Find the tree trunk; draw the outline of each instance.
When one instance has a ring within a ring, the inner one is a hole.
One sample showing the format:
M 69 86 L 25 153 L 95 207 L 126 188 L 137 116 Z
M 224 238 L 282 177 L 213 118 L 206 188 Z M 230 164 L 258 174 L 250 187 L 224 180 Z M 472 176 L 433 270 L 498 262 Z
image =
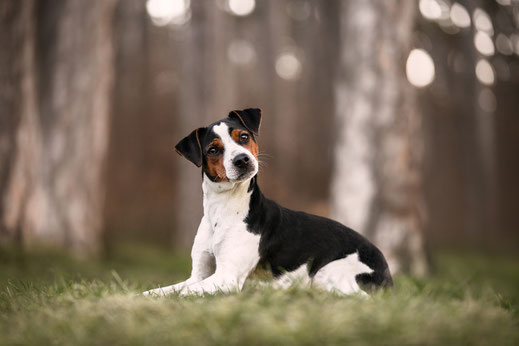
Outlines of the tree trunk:
M 355 229 L 373 241 L 383 252 L 393 273 L 408 271 L 415 274 L 424 274 L 427 270 L 422 227 L 422 204 L 421 169 L 422 146 L 420 132 L 420 118 L 414 100 L 413 90 L 405 79 L 404 68 L 411 41 L 416 11 L 415 3 L 411 1 L 392 2 L 354 0 L 343 3 L 341 27 L 342 52 L 341 57 L 342 67 L 336 81 L 336 110 L 338 134 L 335 155 L 336 166 L 332 182 L 332 217 Z
M 112 16 L 115 0 L 90 2 L 76 0 L 62 1 L 7 1 L 0 5 L 2 47 L 11 47 L 15 49 L 2 49 L 0 57 L 8 63 L 0 65 L 1 73 L 9 75 L 9 82 L 2 86 L 1 110 L 9 125 L 9 130 L 0 132 L 2 147 L 2 165 L 0 169 L 2 201 L 0 211 L 1 234 L 8 239 L 18 239 L 23 245 L 48 244 L 67 247 L 79 252 L 93 252 L 98 246 L 102 218 L 103 196 L 103 166 L 107 146 L 112 76 Z
M 24 1 L 5 1 L 0 4 L 0 44 L 2 48 L 0 55 L 0 198 L 0 242 L 17 240 L 20 235 L 16 224 L 12 224 L 8 228 L 6 222 L 6 211 L 10 203 L 6 198 L 7 191 L 13 190 L 9 183 L 13 174 L 13 167 L 16 160 L 17 142 L 17 129 L 21 127 L 22 119 L 27 123 L 28 115 L 32 113 L 35 104 L 33 85 L 33 79 L 30 73 L 33 66 L 30 58 L 33 53 L 34 31 L 32 16 L 34 9 L 34 2 Z

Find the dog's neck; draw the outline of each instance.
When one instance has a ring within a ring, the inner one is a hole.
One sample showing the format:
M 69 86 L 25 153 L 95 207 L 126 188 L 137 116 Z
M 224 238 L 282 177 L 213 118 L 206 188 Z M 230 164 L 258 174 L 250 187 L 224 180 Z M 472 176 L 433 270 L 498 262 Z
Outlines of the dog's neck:
M 242 220 L 246 217 L 248 213 L 250 200 L 252 192 L 250 188 L 251 184 L 255 183 L 255 177 L 245 181 L 236 183 L 226 182 L 212 182 L 204 173 L 202 186 L 203 194 L 203 200 L 204 216 L 208 217 L 212 225 L 218 224 L 222 218 L 232 217 L 232 219 L 238 218 Z

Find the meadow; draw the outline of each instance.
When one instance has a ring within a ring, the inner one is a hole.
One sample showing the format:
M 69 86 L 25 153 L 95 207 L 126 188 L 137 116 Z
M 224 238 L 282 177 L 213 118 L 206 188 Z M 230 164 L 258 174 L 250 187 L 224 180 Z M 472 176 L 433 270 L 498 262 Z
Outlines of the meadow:
M 519 345 L 519 261 L 515 254 L 484 254 L 473 251 L 437 251 L 434 256 L 434 273 L 426 278 L 415 278 L 403 275 L 395 277 L 395 288 L 390 291 L 377 293 L 367 300 L 356 296 L 344 297 L 314 289 L 295 287 L 285 290 L 276 290 L 260 284 L 252 277 L 241 293 L 196 297 L 179 297 L 151 298 L 137 295 L 143 290 L 173 283 L 187 277 L 190 267 L 189 256 L 173 254 L 169 251 L 140 246 L 126 246 L 117 249 L 107 258 L 96 260 L 81 260 L 62 253 L 42 250 L 29 255 L 10 250 L 0 250 L 0 345 L 275 345 L 432 345 Z

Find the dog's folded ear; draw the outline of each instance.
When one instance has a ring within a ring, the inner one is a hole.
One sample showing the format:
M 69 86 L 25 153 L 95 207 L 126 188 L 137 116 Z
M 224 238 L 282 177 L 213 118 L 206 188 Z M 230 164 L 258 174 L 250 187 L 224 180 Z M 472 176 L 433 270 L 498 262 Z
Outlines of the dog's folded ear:
M 175 147 L 176 152 L 180 155 L 184 157 L 193 163 L 198 167 L 201 167 L 202 163 L 202 149 L 200 139 L 204 135 L 207 128 L 198 128 L 190 133 L 190 134 L 179 142 Z
M 259 129 L 261 125 L 261 109 L 255 108 L 250 108 L 248 109 L 231 111 L 228 116 L 233 119 L 238 119 L 242 125 L 255 135 L 259 135 Z

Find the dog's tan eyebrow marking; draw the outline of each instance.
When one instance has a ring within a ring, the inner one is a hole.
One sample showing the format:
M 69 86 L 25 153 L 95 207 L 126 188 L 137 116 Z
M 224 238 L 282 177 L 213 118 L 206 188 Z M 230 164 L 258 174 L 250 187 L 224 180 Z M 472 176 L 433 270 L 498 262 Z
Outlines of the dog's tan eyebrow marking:
M 237 129 L 235 129 L 231 131 L 231 136 L 234 141 L 248 150 L 257 158 L 258 156 L 258 150 L 259 152 L 258 146 L 254 139 L 252 135 L 250 135 L 250 137 L 249 142 L 245 144 L 241 144 L 240 141 L 240 137 L 242 133 L 250 134 L 246 131 Z
M 221 149 L 223 148 L 223 144 L 220 138 L 214 138 L 205 148 L 206 152 L 211 146 L 215 146 Z
M 234 129 L 230 131 L 231 136 L 235 142 L 239 143 L 240 139 L 240 136 L 242 132 L 246 132 L 247 131 L 243 131 L 236 129 Z

